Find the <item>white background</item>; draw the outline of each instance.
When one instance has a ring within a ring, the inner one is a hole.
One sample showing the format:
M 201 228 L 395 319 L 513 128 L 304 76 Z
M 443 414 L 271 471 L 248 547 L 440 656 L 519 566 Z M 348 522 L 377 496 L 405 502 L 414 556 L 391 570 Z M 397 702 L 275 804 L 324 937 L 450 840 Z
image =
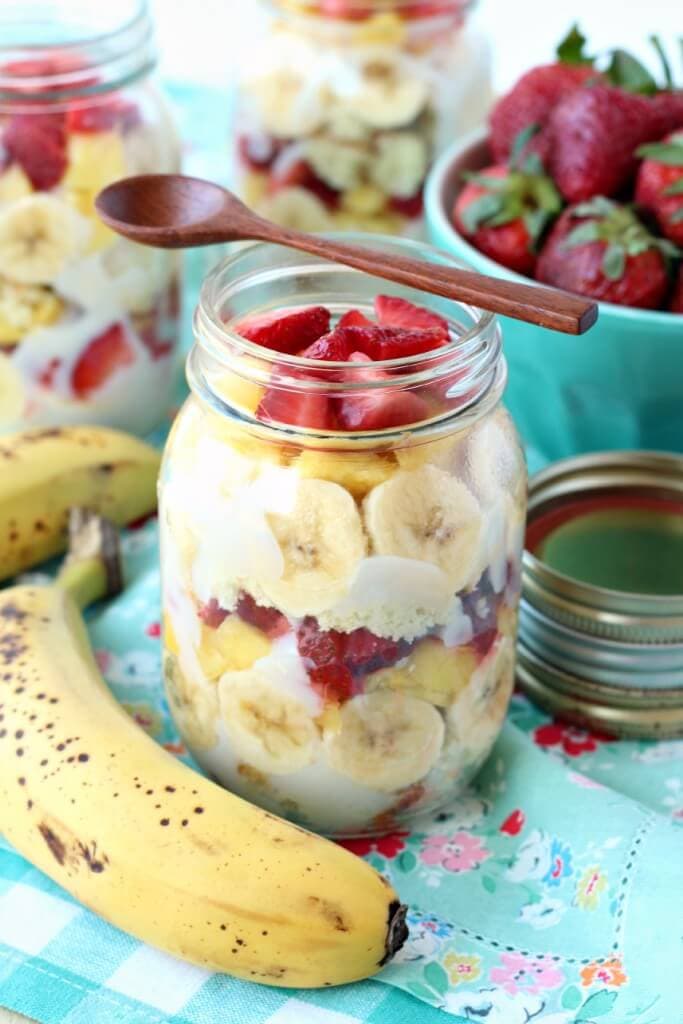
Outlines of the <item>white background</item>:
M 534 64 L 549 60 L 556 44 L 575 20 L 579 22 L 594 52 L 620 45 L 651 59 L 646 37 L 654 31 L 669 41 L 669 50 L 675 58 L 677 78 L 683 81 L 683 55 L 675 43 L 675 36 L 683 36 L 683 0 L 480 0 L 476 18 L 490 38 L 494 52 L 494 82 L 498 90 L 506 88 L 524 70 Z M 259 0 L 151 0 L 156 14 L 163 75 L 219 85 L 228 85 L 238 57 L 255 37 L 261 6 Z

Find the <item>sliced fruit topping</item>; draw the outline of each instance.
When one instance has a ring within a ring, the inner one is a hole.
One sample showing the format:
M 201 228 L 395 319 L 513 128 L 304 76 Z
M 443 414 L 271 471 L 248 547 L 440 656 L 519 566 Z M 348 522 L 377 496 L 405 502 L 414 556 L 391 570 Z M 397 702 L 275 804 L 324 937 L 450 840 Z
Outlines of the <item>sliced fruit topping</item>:
M 336 425 L 329 399 L 324 395 L 290 391 L 279 388 L 268 388 L 256 409 L 256 417 L 262 421 L 322 430 L 334 430 Z
M 340 319 L 336 328 L 367 326 L 373 326 L 373 322 L 357 309 L 350 309 Z
M 308 347 L 328 332 L 330 327 L 330 312 L 320 305 L 281 312 L 268 313 L 245 318 L 233 325 L 234 329 L 246 339 L 269 349 L 288 354 L 294 354 Z
M 351 358 L 352 349 L 347 338 L 337 331 L 324 335 L 300 353 L 301 357 L 323 361 L 347 362 Z
M 410 330 L 415 329 L 434 329 L 443 333 L 445 342 L 449 340 L 449 330 L 448 323 L 445 318 L 430 310 L 416 305 L 399 296 L 379 295 L 375 299 L 375 309 L 378 321 L 381 326 L 402 328 Z
M 440 328 L 407 328 L 373 325 L 369 326 L 338 326 L 333 334 L 341 338 L 348 344 L 349 350 L 363 352 L 374 360 L 382 360 L 397 359 L 432 351 L 441 347 L 448 341 L 448 335 Z
M 377 391 L 345 397 L 340 402 L 337 412 L 338 420 L 343 429 L 357 431 L 373 431 L 405 426 L 426 420 L 431 416 L 431 407 L 425 400 L 415 393 L 407 391 L 398 391 L 388 394 Z
M 91 102 L 72 106 L 66 114 L 66 123 L 68 132 L 95 133 L 119 127 L 125 130 L 134 126 L 140 122 L 141 114 L 137 104 L 118 96 L 109 96 L 98 102 Z
M 135 355 L 128 341 L 125 328 L 120 322 L 112 325 L 99 335 L 91 340 L 77 361 L 72 374 L 72 389 L 81 400 L 87 398 L 106 384 L 114 374 L 135 361 Z
M 66 146 L 67 140 L 64 118 L 61 114 L 17 114 L 9 120 L 2 136 L 2 143 L 9 157 L 19 164 L 28 177 L 34 189 L 43 191 L 55 187 L 61 180 L 66 170 L 67 164 Z
M 277 609 L 257 604 L 253 597 L 243 591 L 239 596 L 236 608 L 236 613 L 242 620 L 266 633 L 272 639 L 281 636 L 288 632 L 290 628 L 288 621 Z

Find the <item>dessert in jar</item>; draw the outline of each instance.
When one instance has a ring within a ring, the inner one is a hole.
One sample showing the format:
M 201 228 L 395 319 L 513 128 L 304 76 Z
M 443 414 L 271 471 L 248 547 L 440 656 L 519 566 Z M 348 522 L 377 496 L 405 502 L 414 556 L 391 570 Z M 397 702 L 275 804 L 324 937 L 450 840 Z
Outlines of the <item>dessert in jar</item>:
M 466 0 L 417 0 L 281 0 L 271 3 L 270 31 L 247 56 L 241 76 L 235 132 L 240 187 L 243 198 L 257 210 L 285 226 L 313 231 L 337 229 L 415 235 L 421 232 L 423 187 L 434 153 L 483 121 L 491 99 L 489 52 L 484 37 L 466 21 L 472 4 Z
M 205 283 L 196 317 L 196 344 L 187 363 L 192 393 L 173 426 L 162 467 L 160 498 L 164 624 L 164 673 L 170 709 L 189 748 L 208 773 L 234 792 L 306 826 L 335 836 L 389 831 L 414 813 L 446 803 L 466 785 L 488 754 L 503 722 L 513 684 L 514 648 L 526 493 L 524 460 L 513 424 L 500 403 L 506 379 L 499 327 L 493 315 L 395 286 L 378 295 L 378 279 L 270 245 L 247 248 L 216 268 Z M 450 258 L 416 242 L 369 238 L 389 251 L 448 264 Z
M 69 423 L 101 423 L 143 434 L 162 421 L 170 400 L 179 323 L 177 256 L 132 244 L 114 234 L 99 221 L 94 208 L 95 195 L 110 182 L 128 175 L 179 169 L 179 144 L 165 104 L 148 77 L 154 61 L 149 12 L 143 0 L 124 0 L 114 5 L 84 5 L 73 0 L 52 0 L 47 18 L 44 3 L 10 2 L 0 6 L 0 432 Z

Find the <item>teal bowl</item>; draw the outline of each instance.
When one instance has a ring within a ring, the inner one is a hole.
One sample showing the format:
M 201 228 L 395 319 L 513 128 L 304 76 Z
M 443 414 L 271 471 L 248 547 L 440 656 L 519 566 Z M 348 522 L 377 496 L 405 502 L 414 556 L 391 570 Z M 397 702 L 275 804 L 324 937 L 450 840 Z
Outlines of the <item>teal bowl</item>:
M 510 374 L 506 402 L 529 449 L 533 461 L 537 464 L 591 451 L 613 449 L 654 449 L 683 453 L 683 315 L 601 303 L 597 325 L 580 337 L 566 335 L 501 317 Z M 481 133 L 449 148 L 433 168 L 426 189 L 427 226 L 431 242 L 481 273 L 521 281 L 527 280 L 475 250 L 451 224 L 450 214 L 462 183 L 462 171 L 478 170 L 492 162 L 485 137 Z

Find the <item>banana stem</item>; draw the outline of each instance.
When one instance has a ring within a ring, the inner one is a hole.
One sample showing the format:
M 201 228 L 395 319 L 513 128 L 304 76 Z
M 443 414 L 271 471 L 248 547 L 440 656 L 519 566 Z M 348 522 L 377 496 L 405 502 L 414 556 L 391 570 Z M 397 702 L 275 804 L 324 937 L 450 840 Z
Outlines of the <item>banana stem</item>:
M 103 597 L 113 596 L 121 591 L 123 585 L 119 537 L 117 529 L 110 521 L 87 509 L 71 508 L 69 516 L 69 550 L 56 579 L 56 585 L 68 592 L 81 611 Z

